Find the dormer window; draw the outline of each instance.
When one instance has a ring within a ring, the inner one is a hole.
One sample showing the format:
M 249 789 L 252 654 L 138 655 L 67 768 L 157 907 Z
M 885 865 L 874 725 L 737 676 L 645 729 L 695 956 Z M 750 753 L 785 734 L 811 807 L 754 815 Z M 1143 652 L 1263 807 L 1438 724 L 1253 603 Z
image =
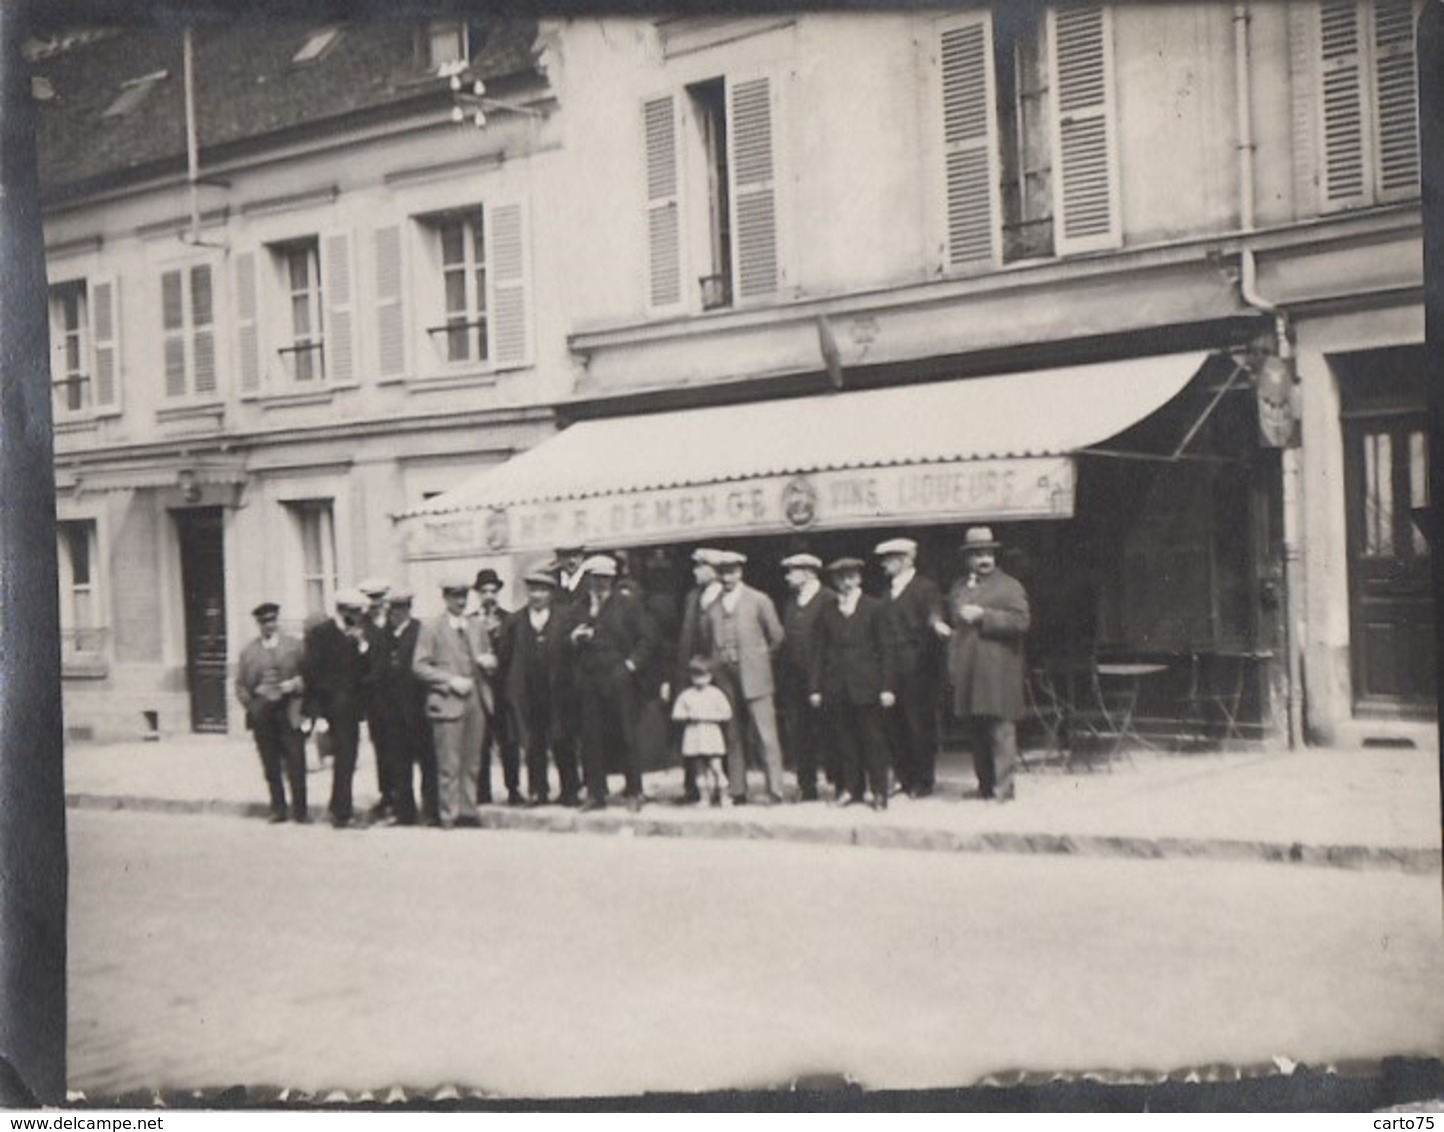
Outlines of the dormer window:
M 102 113 L 103 118 L 119 117 L 127 114 L 139 107 L 160 82 L 168 78 L 168 71 L 161 70 L 123 82 L 119 94 Z
M 431 68 L 436 69 L 449 64 L 468 62 L 479 54 L 484 44 L 485 37 L 481 25 L 455 21 L 444 21 L 431 24 L 428 30 L 428 61 Z
M 304 64 L 315 60 L 325 53 L 339 37 L 341 29 L 335 26 L 315 30 L 291 59 L 294 64 Z

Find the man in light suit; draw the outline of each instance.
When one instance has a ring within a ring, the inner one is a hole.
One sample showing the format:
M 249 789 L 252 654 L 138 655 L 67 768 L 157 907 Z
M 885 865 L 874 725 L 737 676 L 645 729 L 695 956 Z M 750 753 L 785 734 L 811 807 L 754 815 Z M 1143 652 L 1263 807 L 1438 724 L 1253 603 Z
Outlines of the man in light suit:
M 279 632 L 279 605 L 266 601 L 252 610 L 261 635 L 247 645 L 240 655 L 235 683 L 236 695 L 245 709 L 248 728 L 252 731 L 270 795 L 270 822 L 277 823 L 287 821 L 285 779 L 290 785 L 293 818 L 298 822 L 308 822 L 304 744 L 302 729 L 302 641 Z
M 783 770 L 774 699 L 773 657 L 784 641 L 784 629 L 770 597 L 742 582 L 746 556 L 733 550 L 720 554 L 717 566 L 722 592 L 706 611 L 708 634 L 719 684 L 732 702 L 735 721 L 728 731 L 727 775 L 733 805 L 747 803 L 746 773 L 749 749 L 759 757 L 765 772 L 768 804 L 783 801 Z
M 438 819 L 443 830 L 462 825 L 478 826 L 477 790 L 491 696 L 489 676 L 497 666 L 483 626 L 464 615 L 471 585 L 463 579 L 444 583 L 442 590 L 447 612 L 425 623 L 419 633 L 411 670 L 427 687 L 426 712 L 432 728 L 438 775 Z

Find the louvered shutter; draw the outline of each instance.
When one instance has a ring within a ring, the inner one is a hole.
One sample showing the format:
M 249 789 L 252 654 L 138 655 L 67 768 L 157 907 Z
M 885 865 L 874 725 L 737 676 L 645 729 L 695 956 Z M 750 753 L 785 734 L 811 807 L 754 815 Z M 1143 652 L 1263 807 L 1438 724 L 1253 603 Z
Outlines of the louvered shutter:
M 397 377 L 403 375 L 405 363 L 404 324 L 403 311 L 401 230 L 397 225 L 378 229 L 374 234 L 375 269 L 374 276 L 378 374 L 382 377 Z
M 1106 5 L 1056 7 L 1049 11 L 1049 49 L 1055 95 L 1052 101 L 1055 190 L 1055 245 L 1059 255 L 1119 245 L 1121 236 L 1114 116 L 1111 17 Z
M 777 192 L 773 130 L 772 82 L 766 76 L 728 84 L 727 97 L 733 250 L 734 296 L 741 301 L 774 295 L 778 291 L 779 274 Z
M 186 358 L 184 301 L 182 272 L 178 270 L 163 272 L 161 281 L 162 299 L 161 305 L 163 338 L 165 389 L 167 397 L 183 397 L 188 389 Z
M 1358 0 L 1322 0 L 1319 9 L 1320 82 L 1322 126 L 1322 208 L 1328 210 L 1367 203 L 1371 194 L 1371 179 L 1367 162 L 1363 94 L 1363 40 Z
M 680 303 L 682 296 L 681 227 L 679 185 L 679 154 L 677 100 L 673 95 L 645 101 L 643 108 L 645 145 L 648 276 L 648 305 L 653 308 L 664 308 Z
M 520 202 L 499 205 L 487 210 L 488 279 L 491 287 L 488 308 L 491 313 L 492 356 L 496 367 L 524 365 L 530 360 L 529 316 L 525 210 Z
M 1317 174 L 1319 167 L 1317 129 L 1318 113 L 1315 33 L 1317 18 L 1316 8 L 1299 0 L 1288 4 L 1288 29 L 1291 95 L 1291 119 L 1294 214 L 1299 218 L 1313 215 L 1317 210 L 1318 193 Z
M 120 407 L 120 373 L 118 295 L 118 283 L 112 276 L 94 280 L 91 288 L 89 307 L 92 353 L 94 407 L 101 411 L 118 411 Z
M 941 88 L 945 238 L 943 265 L 945 270 L 996 264 L 1000 229 L 996 129 L 996 107 L 991 22 L 988 13 L 973 13 L 949 22 L 940 29 L 938 62 Z
M 239 383 L 242 394 L 253 394 L 259 391 L 261 384 L 260 332 L 258 314 L 257 275 L 257 254 L 253 250 L 236 254 L 234 270 L 236 294 L 236 329 Z
M 348 385 L 355 380 L 353 290 L 350 237 L 345 233 L 335 233 L 325 236 L 321 283 L 326 310 L 326 321 L 323 348 L 324 370 L 327 380 Z
M 217 389 L 217 378 L 212 271 L 210 265 L 199 265 L 190 270 L 191 299 L 192 355 L 195 391 L 199 393 L 214 393 Z
M 1376 177 L 1379 197 L 1383 200 L 1413 197 L 1419 193 L 1420 153 L 1415 45 L 1415 21 L 1412 0 L 1374 0 L 1375 83 L 1374 132 L 1377 141 Z

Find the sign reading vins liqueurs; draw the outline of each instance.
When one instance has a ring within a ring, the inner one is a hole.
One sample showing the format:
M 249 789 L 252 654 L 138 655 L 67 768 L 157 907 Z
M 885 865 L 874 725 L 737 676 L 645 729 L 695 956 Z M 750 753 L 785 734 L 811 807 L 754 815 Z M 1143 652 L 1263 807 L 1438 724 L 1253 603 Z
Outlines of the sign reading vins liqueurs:
M 1071 457 L 1053 456 L 893 466 L 764 477 L 694 486 L 654 489 L 552 502 L 519 504 L 503 508 L 415 517 L 409 544 L 412 558 L 546 551 L 568 543 L 622 547 L 690 541 L 695 538 L 774 534 L 893 525 L 1072 518 L 1074 508 L 1075 470 Z

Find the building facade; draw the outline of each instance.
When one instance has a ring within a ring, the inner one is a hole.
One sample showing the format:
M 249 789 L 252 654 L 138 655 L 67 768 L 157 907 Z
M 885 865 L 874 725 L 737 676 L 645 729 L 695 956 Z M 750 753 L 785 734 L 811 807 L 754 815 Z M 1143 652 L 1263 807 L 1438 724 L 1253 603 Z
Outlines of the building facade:
M 904 530 L 920 538 L 925 569 L 949 579 L 963 523 L 996 523 L 1039 607 L 1034 660 L 1110 651 L 1163 660 L 1178 677 L 1153 695 L 1163 715 L 1205 661 L 1229 664 L 1249 734 L 1322 742 L 1432 738 L 1437 709 L 1428 544 L 1410 514 L 1428 505 L 1415 27 L 1421 7 L 1406 0 L 1273 0 L 1257 3 L 967 5 L 944 11 L 561 19 L 535 27 L 523 63 L 476 61 L 491 93 L 504 79 L 520 91 L 479 130 L 454 127 L 444 89 L 413 114 L 369 105 L 313 123 L 309 150 L 284 129 L 205 152 L 196 221 L 184 218 L 184 178 L 89 190 L 52 205 L 47 222 L 58 343 L 88 325 L 92 398 L 58 426 L 63 586 L 103 633 L 99 658 L 76 655 L 66 706 L 115 701 L 127 720 L 152 687 L 174 726 L 207 645 L 186 609 L 207 561 L 224 577 L 225 647 L 233 653 L 253 593 L 311 612 L 333 578 L 389 572 L 425 589 L 447 570 L 525 566 L 561 540 L 656 550 L 676 571 L 682 550 L 702 538 L 750 548 L 760 563 L 798 543 L 840 554 Z M 305 376 L 315 324 L 327 333 L 325 388 Z M 436 81 L 424 34 L 410 44 L 410 67 Z M 469 336 L 486 322 L 487 363 Z M 67 296 L 83 280 L 85 315 Z

